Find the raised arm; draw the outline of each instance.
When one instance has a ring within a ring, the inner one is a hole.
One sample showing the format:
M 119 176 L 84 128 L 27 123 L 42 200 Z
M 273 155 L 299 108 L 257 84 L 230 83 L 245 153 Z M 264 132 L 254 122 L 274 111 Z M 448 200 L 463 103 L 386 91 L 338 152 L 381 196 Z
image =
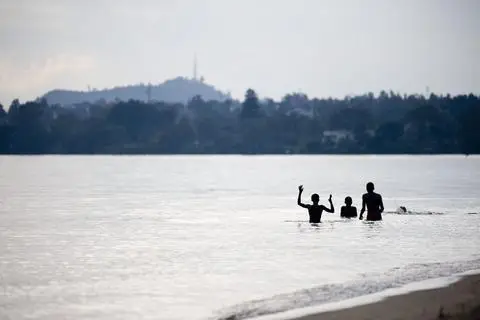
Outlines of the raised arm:
M 302 203 L 301 200 L 301 196 L 303 192 L 303 187 L 301 184 L 298 188 L 299 192 L 298 193 L 297 204 L 302 207 L 304 208 L 308 208 L 308 206 Z
M 330 196 L 328 200 L 330 204 L 330 208 L 328 208 L 324 206 L 324 210 L 327 212 L 332 213 L 334 213 L 334 208 L 332 200 L 332 196 L 330 193 Z
M 380 194 L 379 196 L 379 212 L 382 213 L 383 213 L 384 209 L 383 200 Z
M 361 210 L 359 219 L 361 220 L 363 219 L 363 215 L 365 211 L 365 204 L 366 206 L 365 200 L 365 196 L 366 195 L 362 196 L 362 208 Z

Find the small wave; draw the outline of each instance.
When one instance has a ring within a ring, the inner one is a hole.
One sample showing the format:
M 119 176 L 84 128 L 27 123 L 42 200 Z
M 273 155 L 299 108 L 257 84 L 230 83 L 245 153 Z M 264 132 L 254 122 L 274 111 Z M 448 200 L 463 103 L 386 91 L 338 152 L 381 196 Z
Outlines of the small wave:
M 350 221 L 356 220 L 354 219 L 356 218 L 349 219 L 343 218 L 340 220 L 341 219 L 333 220 L 323 220 L 319 223 L 347 223 Z M 297 223 L 305 223 L 309 224 L 310 222 L 307 220 L 284 220 L 284 222 Z
M 389 289 L 398 288 L 410 283 L 426 280 L 444 277 L 473 270 L 480 269 L 480 259 L 475 260 L 440 263 L 432 263 L 412 264 L 402 268 L 394 268 L 382 274 L 369 274 L 365 275 L 368 279 L 364 280 L 353 281 L 342 284 L 329 284 L 308 289 L 304 289 L 289 293 L 276 295 L 270 298 L 250 301 L 243 303 L 218 311 L 211 320 L 240 320 L 288 311 L 294 309 L 320 305 L 327 303 L 340 301 L 380 292 Z
M 399 210 L 395 211 L 385 211 L 384 214 L 388 214 L 405 215 L 443 215 L 447 214 L 443 212 L 429 211 L 408 211 Z M 467 212 L 464 214 L 473 215 L 480 214 L 480 212 Z
M 407 210 L 405 211 L 401 210 L 398 210 L 394 211 L 385 211 L 384 214 L 388 214 L 407 215 L 443 215 L 446 213 L 431 211 L 411 211 Z

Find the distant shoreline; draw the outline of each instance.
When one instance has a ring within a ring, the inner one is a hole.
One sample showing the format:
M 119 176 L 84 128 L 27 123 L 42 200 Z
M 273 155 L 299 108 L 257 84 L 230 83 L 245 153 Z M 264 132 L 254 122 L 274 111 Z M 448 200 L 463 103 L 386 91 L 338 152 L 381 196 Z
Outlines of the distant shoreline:
M 81 103 L 62 107 L 44 98 L 22 104 L 17 100 L 13 101 L 7 113 L 0 104 L 0 154 L 245 154 L 420 154 L 480 154 L 480 137 L 477 120 L 480 116 L 480 96 L 412 96 L 382 93 L 377 97 L 371 94 L 340 99 L 311 99 L 301 94 L 288 94 L 280 101 L 259 99 L 255 90 L 247 89 L 244 101 L 223 100 L 207 100 L 201 94 L 193 96 L 186 102 L 171 103 L 170 99 L 158 100 L 127 100 L 128 96 L 109 102 L 103 100 Z
M 0 156 L 75 156 L 216 156 L 214 155 L 223 156 L 462 156 L 467 157 L 480 155 L 480 153 L 465 154 L 459 153 L 287 153 L 289 154 L 281 153 L 133 153 L 123 152 L 121 153 L 0 153 Z

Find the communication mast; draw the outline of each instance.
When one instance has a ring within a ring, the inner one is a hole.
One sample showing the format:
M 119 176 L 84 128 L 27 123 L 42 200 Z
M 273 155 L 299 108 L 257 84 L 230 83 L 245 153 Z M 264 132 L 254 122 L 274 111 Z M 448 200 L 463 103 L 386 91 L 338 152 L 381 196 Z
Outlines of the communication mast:
M 194 57 L 193 72 L 193 80 L 197 80 L 197 56 L 195 52 Z

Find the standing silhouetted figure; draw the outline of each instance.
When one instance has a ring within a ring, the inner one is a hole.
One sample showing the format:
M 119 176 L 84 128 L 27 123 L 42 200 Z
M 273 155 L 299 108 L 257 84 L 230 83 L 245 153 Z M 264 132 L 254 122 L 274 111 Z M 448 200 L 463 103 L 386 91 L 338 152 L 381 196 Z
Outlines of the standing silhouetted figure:
M 358 216 L 357 213 L 357 208 L 354 206 L 352 206 L 352 198 L 348 196 L 345 199 L 345 206 L 342 206 L 341 208 L 341 212 L 340 216 L 346 218 L 354 218 Z
M 360 219 L 363 219 L 363 215 L 365 211 L 365 206 L 367 209 L 367 219 L 365 220 L 372 221 L 377 221 L 382 220 L 382 215 L 381 215 L 384 210 L 383 201 L 381 195 L 374 192 L 374 184 L 370 181 L 366 186 L 367 193 L 363 194 L 362 199 L 362 207 L 360 217 Z
M 324 211 L 332 213 L 334 212 L 334 207 L 332 201 L 332 194 L 329 198 L 330 208 L 328 208 L 323 205 L 319 205 L 319 194 L 312 194 L 311 199 L 313 204 L 303 204 L 301 201 L 301 196 L 303 191 L 303 187 L 301 184 L 298 188 L 299 190 L 297 204 L 302 207 L 308 209 L 310 219 L 309 220 L 310 223 L 320 223 L 321 221 L 322 212 Z

